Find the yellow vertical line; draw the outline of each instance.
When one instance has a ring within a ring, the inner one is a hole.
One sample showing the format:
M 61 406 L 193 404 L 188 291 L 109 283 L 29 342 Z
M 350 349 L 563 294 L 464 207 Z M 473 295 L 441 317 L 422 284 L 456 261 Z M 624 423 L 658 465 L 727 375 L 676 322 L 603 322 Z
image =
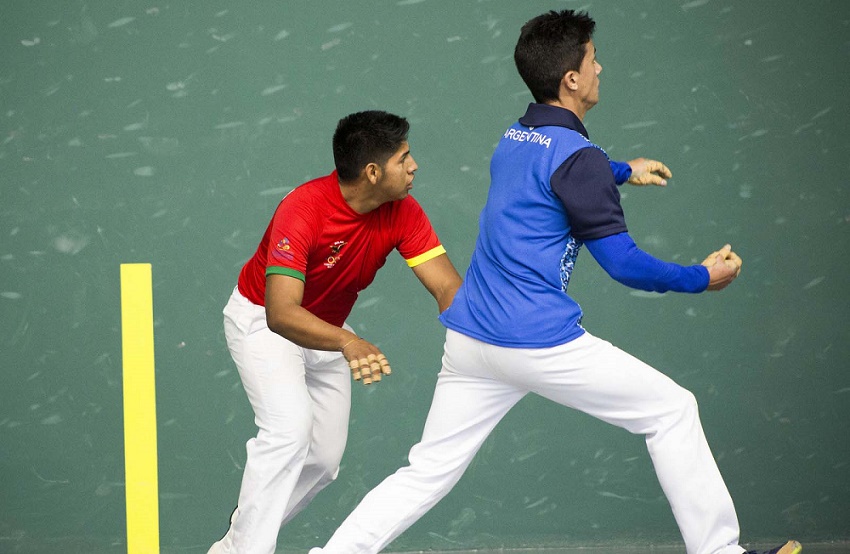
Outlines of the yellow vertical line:
M 151 264 L 120 264 L 121 290 L 124 428 L 127 535 L 127 554 L 157 554 L 159 550 L 159 528 L 157 450 L 152 288 Z

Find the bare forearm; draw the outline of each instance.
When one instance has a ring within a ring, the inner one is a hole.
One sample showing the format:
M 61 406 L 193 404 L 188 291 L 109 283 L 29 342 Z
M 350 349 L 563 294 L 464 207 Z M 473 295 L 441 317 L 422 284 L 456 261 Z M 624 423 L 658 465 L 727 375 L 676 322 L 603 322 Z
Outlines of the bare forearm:
M 290 341 L 302 347 L 315 350 L 338 351 L 348 342 L 356 338 L 354 333 L 326 322 L 299 305 L 289 305 L 284 308 L 278 308 L 274 310 L 267 309 L 267 321 L 269 329 Z
M 457 291 L 462 283 L 462 279 L 446 254 L 444 254 L 412 268 L 415 274 L 420 281 L 437 302 L 440 314 L 450 306 Z
M 435 297 L 438 307 L 440 313 L 444 312 L 451 304 L 455 295 L 460 287 L 461 281 L 460 277 L 458 276 L 456 281 L 448 283 L 438 291 Z

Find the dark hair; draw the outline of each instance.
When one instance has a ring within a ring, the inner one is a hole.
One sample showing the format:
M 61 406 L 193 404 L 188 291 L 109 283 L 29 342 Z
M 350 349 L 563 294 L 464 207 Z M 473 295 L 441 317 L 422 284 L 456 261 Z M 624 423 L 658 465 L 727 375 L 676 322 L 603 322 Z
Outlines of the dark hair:
M 370 163 L 376 163 L 383 166 L 407 138 L 409 123 L 405 118 L 382 111 L 373 110 L 350 114 L 339 121 L 333 137 L 333 155 L 339 178 L 344 181 L 351 181 L 357 178 L 364 167 Z
M 577 12 L 573 10 L 564 10 L 559 12 L 551 11 L 529 20 L 522 28 L 515 49 L 514 58 L 519 74 L 538 103 L 558 99 L 561 80 L 568 71 L 580 69 L 581 63 L 586 52 L 586 44 L 591 40 L 595 27 L 595 21 L 585 12 Z

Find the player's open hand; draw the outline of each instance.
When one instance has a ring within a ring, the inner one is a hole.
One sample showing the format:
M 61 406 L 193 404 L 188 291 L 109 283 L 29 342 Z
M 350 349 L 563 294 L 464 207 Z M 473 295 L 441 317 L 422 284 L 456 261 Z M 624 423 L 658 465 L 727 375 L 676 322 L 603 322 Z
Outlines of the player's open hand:
M 385 356 L 379 348 L 362 338 L 357 338 L 347 343 L 342 349 L 343 355 L 349 363 L 353 378 L 357 381 L 361 381 L 365 385 L 381 381 L 382 375 L 387 375 L 391 374 L 391 367 Z
M 633 171 L 627 182 L 633 185 L 640 186 L 653 185 L 662 186 L 666 186 L 667 182 L 666 179 L 672 178 L 672 174 L 668 167 L 659 161 L 643 158 L 638 158 L 627 162 Z
M 709 270 L 709 284 L 707 290 L 712 291 L 721 290 L 730 284 L 740 273 L 742 265 L 742 260 L 732 249 L 731 245 L 727 244 L 722 248 L 710 254 L 701 264 Z

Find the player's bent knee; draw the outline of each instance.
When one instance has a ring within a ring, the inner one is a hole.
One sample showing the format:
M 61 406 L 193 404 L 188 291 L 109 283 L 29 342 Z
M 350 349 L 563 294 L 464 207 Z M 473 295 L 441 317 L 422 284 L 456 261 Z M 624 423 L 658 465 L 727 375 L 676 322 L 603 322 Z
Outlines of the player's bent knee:
M 311 441 L 312 431 L 312 423 L 306 423 L 299 426 L 287 425 L 278 427 L 273 425 L 267 426 L 261 429 L 257 436 L 258 440 L 263 442 L 269 450 L 282 450 L 305 451 L 309 450 Z
M 339 472 L 340 462 L 339 458 L 334 457 L 333 459 L 327 459 L 329 458 L 319 460 L 317 465 L 319 470 L 323 476 L 323 481 L 330 482 L 337 478 Z
M 340 465 L 344 451 L 345 441 L 343 437 L 343 440 L 332 442 L 314 443 L 310 445 L 310 455 L 308 462 L 316 473 L 321 476 L 322 482 L 329 483 L 336 479 L 339 472 Z
M 698 416 L 698 403 L 694 394 L 685 388 L 679 387 L 676 394 L 675 398 L 672 403 L 675 407 L 676 412 L 682 416 L 690 415 L 691 417 Z
M 334 482 L 332 481 L 336 480 L 339 474 L 339 465 L 332 469 L 330 468 L 326 468 L 323 481 L 327 483 Z

